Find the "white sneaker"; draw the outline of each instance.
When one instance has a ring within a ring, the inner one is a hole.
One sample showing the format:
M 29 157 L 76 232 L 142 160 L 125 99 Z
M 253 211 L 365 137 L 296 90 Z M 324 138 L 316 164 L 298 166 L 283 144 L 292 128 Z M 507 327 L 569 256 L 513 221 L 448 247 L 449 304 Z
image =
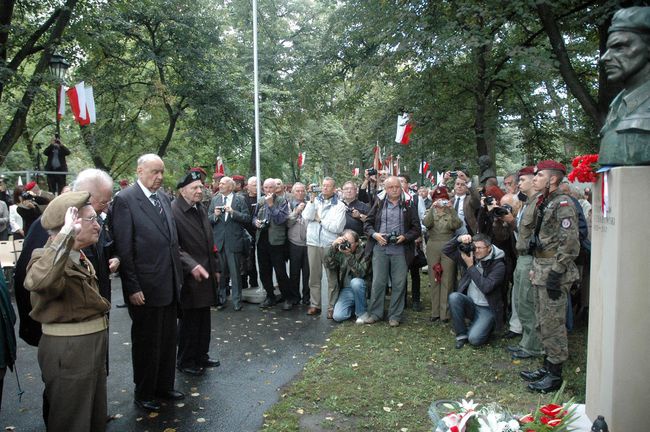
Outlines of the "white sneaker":
M 356 319 L 355 324 L 364 324 L 366 319 L 368 315 L 364 313 L 364 314 Z

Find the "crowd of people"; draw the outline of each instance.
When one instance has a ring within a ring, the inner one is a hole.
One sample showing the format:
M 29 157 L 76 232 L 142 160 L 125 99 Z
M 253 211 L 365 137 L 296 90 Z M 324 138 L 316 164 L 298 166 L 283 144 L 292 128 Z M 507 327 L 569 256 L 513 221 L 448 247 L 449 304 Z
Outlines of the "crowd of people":
M 191 168 L 176 184 L 176 193 L 164 192 L 165 164 L 160 157 L 148 153 L 137 160 L 136 182 L 119 181 L 120 190 L 113 194 L 114 179 L 99 169 L 84 170 L 55 197 L 32 184 L 14 190 L 14 201 L 4 204 L 22 209 L 23 225 L 7 222 L 6 230 L 16 238 L 26 234 L 23 251 L 16 267 L 14 285 L 20 319 L 19 336 L 36 347 L 44 384 L 43 414 L 48 430 L 104 430 L 106 419 L 106 378 L 109 364 L 107 348 L 112 273 L 120 274 L 125 305 L 131 318 L 132 358 L 135 405 L 146 411 L 160 411 L 161 401 L 185 398 L 174 386 L 176 370 L 197 377 L 220 362 L 209 356 L 211 307 L 239 312 L 245 307 L 241 290 L 261 284 L 266 296 L 256 308 L 290 310 L 303 305 L 307 315 L 371 325 L 385 320 L 391 328 L 401 326 L 409 304 L 408 279 L 411 275 L 410 308 L 422 312 L 420 272 L 429 273 L 431 325 L 450 325 L 456 335 L 456 347 L 484 345 L 493 337 L 520 337 L 519 343 L 507 347 L 514 359 L 544 357 L 541 368 L 520 373 L 533 391 L 555 391 L 561 384 L 562 364 L 568 357 L 567 328 L 572 326 L 572 293 L 584 307 L 588 287 L 580 286 L 589 251 L 589 199 L 564 182 L 565 166 L 553 161 L 543 161 L 506 176 L 501 187 L 494 176 L 474 182 L 464 170 L 446 171 L 441 183 L 430 188 L 410 183 L 410 177 L 366 170 L 361 186 L 350 180 L 338 188 L 335 179 L 326 176 L 321 184 L 285 183 L 272 177 L 262 181 L 263 196 L 257 197 L 257 177 L 213 175 L 210 183 L 203 168 Z M 5 349 L 4 367 L 11 366 L 11 349 Z M 321 286 L 325 272 L 327 288 Z

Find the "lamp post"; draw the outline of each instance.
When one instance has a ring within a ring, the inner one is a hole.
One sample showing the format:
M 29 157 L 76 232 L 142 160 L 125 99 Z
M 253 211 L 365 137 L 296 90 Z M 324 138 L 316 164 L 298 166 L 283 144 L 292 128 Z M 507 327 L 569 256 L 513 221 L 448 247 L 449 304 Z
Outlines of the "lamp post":
M 59 84 L 56 88 L 56 134 L 56 138 L 59 139 L 60 137 L 60 121 L 58 111 L 61 102 L 60 99 L 61 94 L 60 90 L 60 86 L 62 85 L 66 72 L 70 65 L 64 58 L 64 57 L 58 54 L 52 54 L 50 58 L 49 64 L 49 68 L 50 72 L 57 80 Z

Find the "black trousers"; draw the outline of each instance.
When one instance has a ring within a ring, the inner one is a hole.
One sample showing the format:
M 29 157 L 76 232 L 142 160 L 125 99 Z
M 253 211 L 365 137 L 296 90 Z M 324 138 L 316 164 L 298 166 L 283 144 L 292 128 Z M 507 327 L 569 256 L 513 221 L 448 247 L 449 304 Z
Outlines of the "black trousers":
M 274 298 L 273 271 L 275 271 L 276 276 L 282 296 L 287 300 L 292 300 L 289 288 L 289 279 L 286 272 L 285 255 L 285 245 L 280 245 L 274 246 L 269 243 L 267 233 L 263 232 L 258 239 L 257 248 L 257 254 L 260 278 L 262 282 L 263 287 L 270 298 Z
M 309 300 L 310 296 L 309 281 L 309 264 L 307 250 L 307 246 L 300 246 L 289 242 L 290 276 L 290 291 L 292 292 L 292 296 L 291 300 L 296 301 L 302 299 L 300 298 Z M 302 296 L 299 290 L 301 281 L 302 281 Z
M 188 368 L 198 367 L 202 364 L 209 358 L 208 354 L 209 350 L 211 326 L 210 307 L 203 307 L 205 308 L 183 309 L 181 318 L 178 321 L 178 344 L 177 363 L 179 367 Z
M 135 396 L 140 399 L 147 400 L 153 400 L 157 392 L 165 392 L 174 389 L 177 334 L 177 304 L 175 300 L 170 305 L 159 307 L 135 306 L 129 303 L 128 309 L 132 320 L 131 334 L 132 342 L 132 358 L 135 389 Z
M 65 187 L 66 183 L 66 174 L 48 174 L 47 179 L 49 191 L 54 194 L 60 194 L 61 190 Z
M 420 302 L 421 281 L 420 280 L 420 267 L 417 266 L 415 258 L 409 269 L 410 274 L 412 283 L 411 286 L 411 294 L 412 302 Z M 405 289 L 405 301 L 409 300 L 408 299 L 408 291 L 409 290 Z
M 254 232 L 253 234 L 250 247 L 242 260 L 242 289 L 246 289 L 250 287 L 254 288 L 258 287 L 258 275 L 256 259 L 255 254 L 256 249 Z

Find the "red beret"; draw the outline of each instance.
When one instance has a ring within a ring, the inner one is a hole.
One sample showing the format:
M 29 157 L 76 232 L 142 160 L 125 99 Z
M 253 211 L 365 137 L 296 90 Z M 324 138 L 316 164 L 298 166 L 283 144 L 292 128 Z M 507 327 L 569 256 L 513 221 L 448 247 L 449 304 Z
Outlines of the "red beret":
M 431 198 L 434 202 L 435 201 L 439 199 L 449 199 L 448 189 L 444 186 L 437 186 L 431 193 Z
M 519 170 L 518 175 L 519 176 L 530 175 L 534 175 L 535 173 L 535 167 L 533 166 L 526 166 Z
M 204 177 L 208 175 L 207 174 L 205 170 L 203 168 L 199 167 L 191 167 L 190 170 L 190 172 L 198 172 L 204 176 Z
M 36 186 L 36 182 L 34 181 L 30 181 L 24 186 L 24 190 L 26 191 L 30 191 Z
M 545 160 L 537 163 L 536 167 L 536 171 L 547 170 L 555 170 L 560 171 L 566 174 L 566 169 L 564 165 L 558 162 L 551 160 Z
M 123 179 L 119 181 L 119 185 L 123 187 L 129 186 L 128 185 L 128 180 L 124 179 Z
M 234 181 L 244 181 L 245 179 L 246 178 L 242 175 L 234 175 L 231 177 L 233 180 Z

